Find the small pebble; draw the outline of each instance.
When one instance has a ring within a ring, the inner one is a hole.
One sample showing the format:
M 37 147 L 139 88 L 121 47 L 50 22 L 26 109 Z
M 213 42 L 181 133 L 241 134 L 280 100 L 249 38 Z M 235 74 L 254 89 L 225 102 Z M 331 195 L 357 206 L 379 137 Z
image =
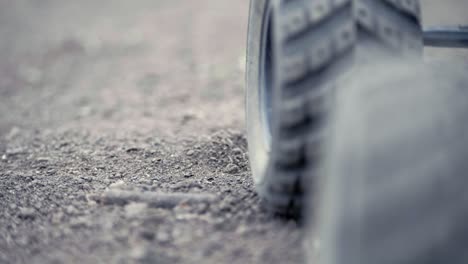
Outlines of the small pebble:
M 58 224 L 63 220 L 64 214 L 62 212 L 58 212 L 54 214 L 53 213 L 51 220 L 52 223 L 54 224 Z
M 75 215 L 77 213 L 77 209 L 72 205 L 70 205 L 66 207 L 65 212 L 70 215 Z
M 120 180 L 116 182 L 111 184 L 110 186 L 109 184 L 109 189 L 121 189 L 125 187 L 126 185 L 126 183 L 122 180 Z
M 140 148 L 135 147 L 131 147 L 127 149 L 126 150 L 127 153 L 137 152 L 141 150 Z
M 234 164 L 229 164 L 224 170 L 225 173 L 231 173 L 229 174 L 237 173 L 239 171 L 239 167 Z
M 185 178 L 190 178 L 194 176 L 193 174 L 189 172 L 185 172 L 184 175 Z
M 46 162 L 50 161 L 50 158 L 46 157 L 39 157 L 35 160 L 38 162 Z
M 34 219 L 36 217 L 36 213 L 34 209 L 32 208 L 26 208 L 22 207 L 24 208 L 20 208 L 18 217 L 19 216 L 22 219 Z

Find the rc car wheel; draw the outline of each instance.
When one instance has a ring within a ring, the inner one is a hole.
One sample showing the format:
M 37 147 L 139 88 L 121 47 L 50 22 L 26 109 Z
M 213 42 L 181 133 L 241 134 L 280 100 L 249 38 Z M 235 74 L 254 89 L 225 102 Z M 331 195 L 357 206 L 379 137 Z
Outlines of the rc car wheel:
M 286 214 L 297 213 L 301 207 L 305 177 L 312 172 L 319 157 L 317 146 L 321 143 L 323 122 L 334 81 L 341 72 L 342 66 L 350 60 L 353 51 L 356 34 L 352 16 L 352 1 L 317 1 L 299 0 L 281 1 L 253 0 L 251 3 L 248 35 L 246 105 L 249 152 L 253 176 L 259 193 L 269 207 L 276 212 Z
M 422 48 L 421 29 L 419 21 L 419 2 L 415 0 L 401 1 L 375 0 L 251 0 L 248 35 L 246 74 L 246 118 L 250 160 L 253 177 L 259 194 L 271 210 L 283 214 L 300 214 L 305 194 L 309 194 L 319 173 L 318 168 L 321 158 L 322 146 L 328 113 L 333 104 L 335 90 L 343 88 L 343 77 L 353 68 L 355 46 L 359 48 L 358 57 L 371 61 L 377 54 L 395 54 L 397 58 L 420 56 Z

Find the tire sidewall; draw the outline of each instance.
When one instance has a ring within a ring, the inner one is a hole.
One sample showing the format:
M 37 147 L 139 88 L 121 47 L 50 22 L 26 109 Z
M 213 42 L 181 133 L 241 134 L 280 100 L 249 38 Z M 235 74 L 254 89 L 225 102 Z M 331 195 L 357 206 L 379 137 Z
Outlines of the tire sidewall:
M 251 0 L 250 5 L 247 46 L 246 77 L 245 99 L 246 105 L 246 116 L 247 138 L 249 146 L 249 152 L 250 164 L 254 181 L 257 186 L 262 185 L 265 179 L 270 153 L 270 147 L 266 139 L 267 138 L 265 124 L 260 107 L 260 71 L 262 39 L 266 22 L 265 17 L 272 0 Z

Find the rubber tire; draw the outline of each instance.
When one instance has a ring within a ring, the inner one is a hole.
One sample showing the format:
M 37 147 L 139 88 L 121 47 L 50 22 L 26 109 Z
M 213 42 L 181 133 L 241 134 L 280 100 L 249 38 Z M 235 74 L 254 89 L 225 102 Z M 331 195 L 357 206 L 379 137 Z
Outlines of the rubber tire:
M 327 176 L 322 187 L 319 232 L 321 238 L 319 263 L 336 264 L 427 264 L 446 263 L 457 264 L 468 263 L 468 179 L 466 175 L 468 168 L 468 81 L 466 75 L 466 66 L 448 67 L 452 70 L 459 68 L 459 73 L 443 73 L 445 66 L 424 70 L 398 66 L 393 68 L 386 65 L 379 70 L 368 70 L 362 75 L 378 76 L 373 80 L 362 78 L 366 82 L 354 86 L 337 95 L 337 104 L 325 157 L 325 172 Z M 311 259 L 309 263 L 317 263 L 317 259 Z
M 266 201 L 266 205 L 275 212 L 288 215 L 296 215 L 302 206 L 305 178 L 313 170 L 318 158 L 318 145 L 321 141 L 323 121 L 334 80 L 340 73 L 340 67 L 350 59 L 354 46 L 356 33 L 352 17 L 352 8 L 351 1 L 336 1 L 328 0 L 320 1 L 298 0 L 281 1 L 251 0 L 248 36 L 247 62 L 246 113 L 250 161 L 254 179 L 259 195 Z M 274 62 L 271 66 L 270 81 L 262 80 L 262 62 L 265 46 L 271 47 L 271 54 Z M 264 89 L 270 89 L 269 100 L 271 104 L 270 123 L 265 120 L 267 115 L 262 109 Z M 271 28 L 270 35 L 266 34 L 267 28 Z M 269 83 L 270 87 L 264 88 L 264 83 Z M 265 43 L 268 38 L 270 45 Z
M 311 195 L 315 185 L 314 181 L 320 174 L 318 169 L 322 155 L 323 129 L 326 125 L 327 115 L 333 103 L 334 92 L 337 88 L 340 79 L 352 68 L 355 46 L 359 47 L 359 59 L 371 61 L 379 54 L 391 54 L 397 57 L 416 57 L 422 54 L 422 37 L 419 19 L 419 0 L 405 0 L 409 7 L 399 1 L 377 0 L 251 0 L 248 34 L 246 73 L 246 120 L 250 162 L 254 181 L 260 196 L 272 211 L 287 215 L 300 215 L 305 195 Z M 269 62 L 271 69 L 265 71 L 265 54 L 270 54 L 272 58 Z M 272 110 L 261 110 L 267 108 Z
M 393 56 L 398 55 L 404 57 L 416 58 L 422 56 L 423 47 L 421 19 L 421 9 L 419 0 L 354 0 L 353 8 L 354 16 L 356 21 L 359 40 L 359 56 L 362 57 L 370 56 L 369 60 L 373 60 L 372 56 L 374 56 L 373 51 L 387 55 Z

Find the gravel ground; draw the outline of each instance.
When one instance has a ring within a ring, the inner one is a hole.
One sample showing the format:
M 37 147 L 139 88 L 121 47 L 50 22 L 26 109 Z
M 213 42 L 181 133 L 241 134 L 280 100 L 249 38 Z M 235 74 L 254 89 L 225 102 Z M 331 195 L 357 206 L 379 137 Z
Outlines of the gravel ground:
M 38 1 L 19 0 L 0 2 L 0 263 L 303 263 L 301 228 L 295 221 L 273 217 L 263 209 L 253 188 L 248 167 L 243 112 L 243 83 L 248 1 L 206 0 L 65 1 L 51 0 Z M 465 0 L 447 1 L 459 6 L 440 11 L 441 1 L 423 0 L 430 8 L 426 10 L 427 23 L 468 23 L 465 15 L 468 4 Z M 454 52 L 427 50 L 431 58 L 451 57 Z

